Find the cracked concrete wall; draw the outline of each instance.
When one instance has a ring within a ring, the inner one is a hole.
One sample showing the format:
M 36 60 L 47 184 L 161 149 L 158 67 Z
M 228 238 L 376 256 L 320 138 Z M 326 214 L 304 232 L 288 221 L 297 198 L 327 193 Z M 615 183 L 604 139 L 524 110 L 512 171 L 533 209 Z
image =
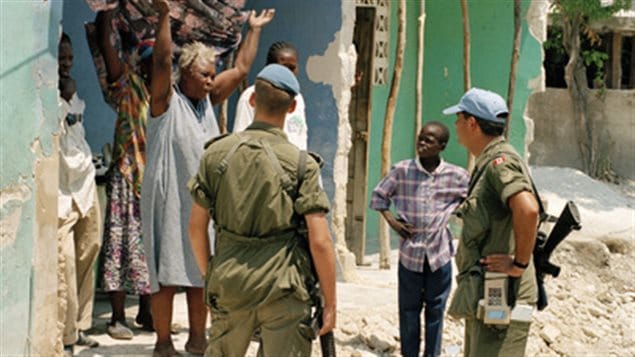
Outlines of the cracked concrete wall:
M 343 278 L 347 281 L 358 280 L 355 271 L 355 257 L 347 250 L 345 236 L 346 202 L 348 175 L 348 155 L 351 148 L 351 129 L 349 121 L 349 106 L 351 98 L 351 88 L 354 84 L 355 71 L 357 56 L 352 40 L 355 20 L 355 3 L 351 1 L 342 1 L 342 23 L 340 31 L 335 35 L 335 39 L 329 44 L 324 54 L 309 57 L 307 64 L 307 73 L 310 80 L 330 84 L 337 108 L 338 116 L 337 129 L 337 146 L 333 161 L 333 178 L 334 190 L 332 204 L 332 214 L 331 229 L 335 239 L 335 244 Z
M 538 165 L 570 167 L 582 170 L 583 167 L 575 134 L 571 101 L 567 90 L 562 88 L 545 88 L 545 79 L 544 68 L 541 68 L 541 75 L 529 83 L 533 91 L 528 101 L 525 113 L 528 127 L 526 144 L 529 152 L 528 158 L 531 165 Z M 599 152 L 610 160 L 613 169 L 619 176 L 635 180 L 635 163 L 632 156 L 634 147 L 633 140 L 635 133 L 635 90 L 606 90 L 602 93 L 593 89 L 589 106 L 589 115 L 597 120 L 597 129 L 600 140 Z M 548 4 L 539 0 L 533 0 L 527 16 L 531 34 L 542 44 L 547 38 L 547 26 Z M 554 126 L 554 119 L 558 124 Z
M 528 106 L 529 114 L 534 118 L 535 124 L 536 138 L 530 146 L 531 153 L 530 162 L 533 165 L 556 166 L 569 167 L 582 170 L 583 167 L 575 132 L 571 101 L 568 90 L 563 88 L 547 88 L 545 92 L 534 94 L 530 99 Z M 610 160 L 613 169 L 619 176 L 635 180 L 635 161 L 633 160 L 635 128 L 635 90 L 605 90 L 601 100 L 599 96 L 598 90 L 591 90 L 589 106 L 589 117 L 596 119 L 596 131 L 599 138 L 599 153 L 606 156 Z
M 0 45 L 3 49 L 0 64 L 0 89 L 3 99 L 0 105 L 0 133 L 2 140 L 0 147 L 0 256 L 1 262 L 0 305 L 0 355 L 50 355 L 53 348 L 56 315 L 57 219 L 57 147 L 56 140 L 58 104 L 57 83 L 57 46 L 62 2 L 41 1 L 0 2 Z
M 544 50 L 542 45 L 547 38 L 547 26 L 548 20 L 549 2 L 541 0 L 533 0 L 530 5 L 527 11 L 526 18 L 527 28 L 530 34 L 540 45 L 540 52 L 541 64 L 544 57 Z M 535 122 L 530 113 L 530 108 L 531 98 L 537 93 L 541 93 L 545 91 L 545 86 L 546 74 L 543 66 L 541 65 L 539 75 L 533 78 L 528 80 L 527 84 L 528 88 L 531 92 L 524 109 L 523 114 L 526 130 L 524 145 L 525 159 L 529 160 L 531 154 L 529 148 L 535 137 Z

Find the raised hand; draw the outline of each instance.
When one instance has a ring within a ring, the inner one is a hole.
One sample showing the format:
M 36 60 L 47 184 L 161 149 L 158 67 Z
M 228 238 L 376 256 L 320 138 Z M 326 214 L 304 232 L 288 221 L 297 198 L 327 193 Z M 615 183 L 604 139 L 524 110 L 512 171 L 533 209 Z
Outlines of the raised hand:
M 154 8 L 159 14 L 160 16 L 163 15 L 168 14 L 170 10 L 170 6 L 169 5 L 168 0 L 153 0 L 153 4 Z
M 265 9 L 260 12 L 260 14 L 256 15 L 256 11 L 251 11 L 249 18 L 249 24 L 251 28 L 260 28 L 269 23 L 273 18 L 275 13 L 275 9 Z

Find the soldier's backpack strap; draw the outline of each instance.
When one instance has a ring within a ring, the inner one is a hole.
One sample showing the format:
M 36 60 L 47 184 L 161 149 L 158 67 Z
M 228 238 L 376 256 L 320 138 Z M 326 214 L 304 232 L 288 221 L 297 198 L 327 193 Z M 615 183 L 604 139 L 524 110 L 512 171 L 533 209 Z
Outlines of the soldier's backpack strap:
M 273 168 L 279 176 L 283 188 L 289 195 L 295 199 L 296 194 L 294 185 L 290 177 L 283 169 L 276 155 L 267 141 L 257 140 L 256 142 L 258 143 L 265 153 Z M 220 182 L 220 180 L 224 175 L 232 158 L 241 146 L 253 139 L 252 137 L 244 132 L 235 134 L 239 139 L 227 152 L 219 164 L 215 171 L 219 178 L 216 182 Z M 219 186 L 218 183 L 214 190 L 214 199 L 215 197 Z M 214 208 L 215 200 L 211 200 L 212 204 Z
M 259 140 L 259 142 L 263 148 L 272 166 L 279 176 L 280 177 L 283 189 L 292 197 L 294 197 L 294 190 L 295 188 L 291 179 L 287 173 L 283 169 L 277 157 L 268 142 Z

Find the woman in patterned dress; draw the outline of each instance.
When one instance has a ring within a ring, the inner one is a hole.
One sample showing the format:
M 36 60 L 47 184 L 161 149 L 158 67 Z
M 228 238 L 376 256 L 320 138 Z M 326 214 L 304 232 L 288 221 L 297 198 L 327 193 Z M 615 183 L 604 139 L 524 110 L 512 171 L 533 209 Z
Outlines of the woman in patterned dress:
M 126 323 L 125 308 L 126 293 L 139 295 L 139 310 L 135 321 L 145 330 L 153 331 L 153 323 L 150 306 L 150 278 L 142 238 L 141 217 L 140 210 L 141 186 L 145 163 L 145 129 L 149 103 L 149 87 L 152 61 L 152 42 L 142 42 L 137 47 L 137 53 L 140 59 L 139 75 L 120 59 L 110 40 L 111 34 L 112 10 L 103 12 L 99 12 L 96 19 L 99 49 L 104 59 L 109 85 L 106 95 L 108 103 L 112 104 L 117 114 L 112 162 L 108 174 L 107 189 L 107 199 L 101 260 L 102 286 L 109 295 L 112 311 L 112 316 L 107 331 L 112 338 L 121 339 L 132 339 L 133 333 Z

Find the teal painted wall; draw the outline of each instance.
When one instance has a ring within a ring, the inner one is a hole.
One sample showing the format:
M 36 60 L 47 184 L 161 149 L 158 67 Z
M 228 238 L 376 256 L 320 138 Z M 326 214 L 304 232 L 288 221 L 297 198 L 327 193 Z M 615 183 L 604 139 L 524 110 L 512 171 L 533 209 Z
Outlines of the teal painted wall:
M 463 31 L 460 1 L 427 0 L 426 10 L 423 88 L 423 122 L 434 120 L 444 121 L 451 130 L 450 143 L 442 155 L 445 160 L 465 167 L 467 163 L 467 152 L 456 140 L 454 129 L 454 116 L 443 116 L 441 110 L 457 103 L 463 93 Z M 468 2 L 471 34 L 471 81 L 473 86 L 492 90 L 507 98 L 513 36 L 513 1 L 474 0 Z M 414 156 L 415 101 L 417 46 L 417 21 L 420 6 L 419 1 L 407 1 L 407 39 L 404 68 L 393 128 L 392 149 L 391 157 L 393 163 Z M 528 87 L 528 81 L 538 76 L 542 65 L 541 44 L 529 34 L 525 17 L 530 1 L 522 1 L 522 27 L 521 48 L 512 113 L 510 142 L 520 153 L 524 153 L 525 124 L 522 116 L 531 91 Z M 372 122 L 370 140 L 368 182 L 368 202 L 374 187 L 380 179 L 381 141 L 384 114 L 390 85 L 373 86 L 372 101 Z M 378 214 L 369 209 L 367 213 L 367 254 L 377 252 Z M 397 28 L 397 3 L 391 1 L 390 76 L 393 70 Z M 391 245 L 396 248 L 397 240 L 392 238 Z
M 396 105 L 393 124 L 391 159 L 393 163 L 413 157 L 416 126 L 415 122 L 417 47 L 417 21 L 421 7 L 418 1 L 406 1 L 406 15 L 407 19 L 406 40 L 403 68 L 398 99 Z M 376 85 L 372 87 L 371 122 L 368 163 L 368 186 L 367 200 L 369 204 L 372 191 L 381 178 L 380 174 L 381 164 L 381 150 L 383 130 L 383 125 L 394 67 L 398 25 L 397 4 L 394 0 L 390 4 L 390 37 L 389 42 L 391 58 L 388 73 L 388 83 L 380 86 Z M 367 209 L 366 238 L 366 253 L 378 252 L 378 213 L 373 210 Z M 390 244 L 395 248 L 398 241 L 393 239 Z
M 0 219 L 4 223 L 10 221 L 13 213 L 21 211 L 15 237 L 3 231 L 0 249 L 0 355 L 30 355 L 29 335 L 33 316 L 30 306 L 32 295 L 32 275 L 35 226 L 35 198 L 34 171 L 36 155 L 31 148 L 39 140 L 44 155 L 50 155 L 52 150 L 52 135 L 57 129 L 57 44 L 63 3 L 56 1 L 0 1 L 0 47 L 2 51 L 0 65 L 0 134 L 2 138 L 0 145 L 0 193 L 3 197 L 0 209 Z M 18 187 L 24 195 L 14 195 Z
M 425 44 L 423 110 L 424 120 L 443 117 L 440 111 L 446 107 L 457 103 L 463 93 L 463 30 L 460 2 L 427 1 Z M 510 71 L 513 36 L 513 1 L 480 0 L 468 2 L 469 8 L 471 39 L 471 86 L 492 90 L 507 98 L 507 94 Z M 522 26 L 521 51 L 516 80 L 512 114 L 510 141 L 520 154 L 524 153 L 525 124 L 522 116 L 531 91 L 528 87 L 528 81 L 538 76 L 542 65 L 541 52 L 541 44 L 529 34 L 528 27 L 525 17 L 530 1 L 522 1 Z M 454 135 L 443 156 L 449 161 L 465 167 L 467 161 L 467 154 L 464 148 L 457 143 Z M 455 117 L 444 117 L 454 134 L 453 125 Z

